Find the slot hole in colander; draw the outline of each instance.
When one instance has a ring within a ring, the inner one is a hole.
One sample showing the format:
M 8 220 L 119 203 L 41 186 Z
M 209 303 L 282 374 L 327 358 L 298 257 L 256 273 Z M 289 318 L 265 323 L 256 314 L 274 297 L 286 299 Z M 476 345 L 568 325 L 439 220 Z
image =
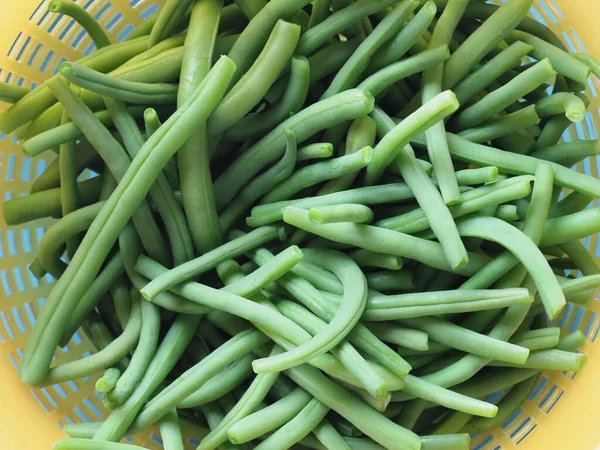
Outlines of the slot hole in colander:
M 46 405 L 45 405 L 33 389 L 30 389 L 30 391 L 32 395 L 43 409 L 44 409 L 45 412 L 48 413 L 50 412 Z
M 532 422 L 532 418 L 528 417 L 525 417 L 523 421 L 510 433 L 510 437 L 513 441 L 517 436 L 520 433 L 524 430 L 526 426 L 530 424 Z
M 104 417 L 104 414 L 93 404 L 94 403 L 87 398 L 83 400 L 83 404 L 90 410 L 90 412 L 98 418 L 101 419 Z
M 539 3 L 541 7 L 545 13 L 550 19 L 554 24 L 558 23 L 558 19 L 557 18 L 553 12 L 544 2 L 540 0 Z
M 22 321 L 17 307 L 14 307 L 11 309 L 14 321 L 16 324 L 16 326 L 20 333 L 23 333 L 27 331 L 27 329 L 24 325 Z
M 533 7 L 531 8 L 530 9 L 530 13 L 536 21 L 537 21 L 543 24 L 543 25 L 547 25 L 545 21 L 538 11 Z
M 534 424 L 530 429 L 526 431 L 526 432 L 516 443 L 517 446 L 522 442 L 537 428 L 537 424 Z
M 118 12 L 112 19 L 111 18 L 107 24 L 106 23 L 105 29 L 108 31 L 110 31 L 122 20 L 123 16 L 122 14 Z
M 488 437 L 474 447 L 473 450 L 482 450 L 489 444 L 493 441 L 493 437 L 492 436 L 488 436 Z
M 159 8 L 157 4 L 152 4 L 152 5 L 142 12 L 140 16 L 142 20 L 146 20 L 155 13 L 159 10 Z
M 46 388 L 41 388 L 40 390 L 44 396 L 53 407 L 56 408 L 59 406 L 47 390 Z
M 120 41 L 124 41 L 134 30 L 135 29 L 133 25 L 129 24 L 125 27 L 125 28 L 117 37 L 118 40 Z

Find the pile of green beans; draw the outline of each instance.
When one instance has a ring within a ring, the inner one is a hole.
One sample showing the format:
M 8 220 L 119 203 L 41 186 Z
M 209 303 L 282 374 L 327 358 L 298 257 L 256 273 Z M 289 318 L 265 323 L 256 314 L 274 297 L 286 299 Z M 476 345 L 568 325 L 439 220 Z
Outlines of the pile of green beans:
M 198 449 L 314 449 L 469 450 L 470 435 L 502 424 L 527 400 L 542 371 L 581 371 L 586 363 L 585 336 L 578 330 L 566 336 L 558 326 L 569 304 L 586 305 L 600 290 L 600 267 L 581 240 L 600 231 L 600 209 L 587 207 L 600 198 L 600 181 L 570 168 L 600 153 L 598 140 L 560 141 L 569 124 L 583 120 L 590 102 L 583 89 L 591 73 L 600 75 L 600 63 L 590 55 L 570 54 L 549 29 L 526 16 L 534 0 L 510 0 L 498 6 L 467 0 L 184 0 L 168 0 L 157 16 L 144 22 L 127 41 L 116 43 L 84 9 L 66 0 L 52 0 L 49 11 L 70 16 L 88 32 L 99 50 L 82 59 L 62 63 L 57 74 L 32 91 L 0 82 L 0 101 L 12 104 L 0 117 L 0 132 L 16 134 L 29 158 L 55 149 L 57 157 L 34 182 L 28 195 L 16 195 L 3 203 L 3 217 L 9 227 L 52 218 L 29 268 L 34 277 L 52 276 L 57 279 L 37 319 L 20 364 L 20 379 L 35 388 L 83 379 L 100 394 L 109 413 L 103 422 L 69 425 L 54 449 L 141 449 L 119 442 L 123 437 L 157 426 L 166 450 L 180 450 L 188 437 L 200 441 Z M 82 359 L 52 364 L 57 347 L 67 345 L 79 327 L 98 351 Z M 501 390 L 496 405 L 485 400 Z

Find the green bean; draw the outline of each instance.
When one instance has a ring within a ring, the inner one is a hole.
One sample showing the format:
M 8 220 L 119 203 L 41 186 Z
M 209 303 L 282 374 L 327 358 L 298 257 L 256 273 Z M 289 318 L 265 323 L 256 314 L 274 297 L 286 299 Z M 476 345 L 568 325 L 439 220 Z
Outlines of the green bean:
M 17 225 L 41 218 L 46 217 L 60 217 L 62 213 L 61 190 L 59 187 L 38 192 L 22 197 L 16 197 L 3 203 L 3 217 L 7 225 Z M 81 182 L 77 184 L 80 206 L 85 207 L 97 201 L 100 191 L 102 183 L 102 177 L 96 177 Z
M 225 97 L 207 122 L 207 128 L 209 135 L 216 135 L 226 130 L 236 123 L 258 104 L 270 87 L 276 80 L 284 66 L 292 56 L 300 35 L 300 26 L 280 20 L 275 26 L 263 50 L 254 63 L 243 76 L 234 86 Z
M 437 9 L 436 5 L 432 2 L 428 1 L 423 6 L 417 14 L 411 19 L 407 23 L 398 34 L 379 48 L 371 58 L 369 65 L 369 72 L 374 72 L 400 60 L 424 33 L 434 19 Z
M 514 365 L 503 362 L 495 361 L 490 362 L 490 366 L 521 367 L 528 369 L 560 371 L 580 371 L 584 366 L 587 361 L 587 355 L 579 353 L 574 353 L 553 349 L 548 350 L 539 350 L 531 353 L 527 361 L 522 364 Z
M 562 49 L 531 34 L 522 31 L 515 30 L 504 36 L 508 42 L 521 41 L 532 46 L 533 50 L 529 55 L 538 60 L 549 58 L 556 71 L 571 80 L 584 84 L 586 83 L 591 71 L 589 67 Z
M 377 321 L 394 320 L 408 318 L 416 318 L 437 315 L 468 312 L 506 307 L 516 305 L 527 305 L 533 303 L 533 297 L 521 289 L 515 290 L 481 291 L 469 291 L 465 290 L 402 294 L 385 296 L 375 296 L 369 297 L 366 310 L 362 317 L 366 320 Z
M 53 446 L 53 450 L 142 450 L 144 448 L 136 445 L 116 443 L 100 442 L 88 439 L 78 438 L 71 438 L 67 439 L 63 439 L 56 442 Z
M 121 146 L 112 135 L 95 117 L 92 113 L 67 86 L 65 82 L 58 78 L 46 81 L 52 91 L 61 101 L 72 120 L 78 127 L 86 132 L 86 137 L 97 150 L 118 182 L 123 178 L 131 162 L 129 158 Z M 147 202 L 143 202 L 135 213 L 133 219 L 146 250 L 156 258 L 164 262 L 169 261 L 164 240 L 153 217 Z
M 316 438 L 329 450 L 337 449 L 342 450 L 351 450 L 351 447 L 345 442 L 344 438 L 325 417 L 312 431 Z
M 571 54 L 574 58 L 588 66 L 593 74 L 600 78 L 600 62 L 593 56 L 586 53 L 575 53 Z
M 578 350 L 580 348 L 585 344 L 586 338 L 580 330 L 574 332 L 567 335 L 560 340 L 558 345 L 554 348 L 557 350 L 569 352 L 573 352 Z
M 63 14 L 72 18 L 80 25 L 82 26 L 89 35 L 97 48 L 99 49 L 110 45 L 110 41 L 105 32 L 95 19 L 87 11 L 77 4 L 69 1 L 61 0 L 52 0 L 48 6 L 48 11 L 59 14 Z
M 574 240 L 563 244 L 559 246 L 576 265 L 584 276 L 591 276 L 600 274 L 600 269 L 595 260 L 590 254 L 587 248 L 578 240 Z
M 525 266 L 535 281 L 549 317 L 556 318 L 566 303 L 557 281 L 555 277 L 550 275 L 549 267 L 541 252 L 536 247 L 535 251 L 530 239 L 513 227 L 495 218 L 483 217 L 475 217 L 459 222 L 458 227 L 462 236 L 477 236 L 500 243 L 513 253 Z M 478 231 L 473 230 L 475 225 L 487 227 Z M 501 237 L 496 233 L 500 233 L 500 229 L 508 234 Z M 524 252 L 526 247 L 528 251 L 526 256 Z M 511 235 L 510 240 L 505 237 Z M 548 229 L 546 225 L 544 232 Z
M 574 191 L 567 196 L 552 207 L 549 216 L 553 218 L 571 214 L 581 211 L 587 207 L 594 199 L 587 195 Z
M 380 48 L 382 44 L 391 39 L 402 27 L 405 22 L 418 5 L 417 1 L 408 0 L 398 5 L 383 19 L 379 23 L 372 34 L 369 35 L 359 46 L 338 72 L 321 98 L 324 99 L 356 86 L 363 72 L 367 69 L 370 59 L 376 51 Z M 378 2 L 379 6 L 384 2 Z
M 90 226 L 101 210 L 105 203 L 99 202 L 79 209 L 69 214 L 49 228 L 40 241 L 40 247 L 38 260 L 42 267 L 54 277 L 58 278 L 65 272 L 67 265 L 60 258 L 61 250 L 66 241 L 82 232 L 86 231 Z
M 529 156 L 516 154 L 502 151 L 494 148 L 471 143 L 455 135 L 449 134 L 448 138 L 450 146 L 450 150 L 454 157 L 460 160 L 484 166 L 495 166 L 506 173 L 517 174 L 534 174 L 538 165 L 543 163 L 541 161 Z M 581 174 L 554 163 L 549 162 L 555 174 L 555 182 L 558 186 L 566 187 L 591 196 L 595 198 L 600 194 L 600 182 L 592 177 Z
M 516 205 L 507 205 L 499 205 L 494 216 L 506 222 L 514 222 L 519 220 L 519 218 Z
M 422 317 L 418 319 L 404 319 L 399 322 L 424 331 L 434 340 L 460 350 L 485 357 L 496 358 L 505 361 L 521 364 L 526 361 L 529 354 L 528 349 L 504 342 L 469 330 L 437 318 Z
M 69 320 L 65 325 L 60 342 L 66 344 L 84 321 L 86 316 L 96 307 L 101 300 L 109 291 L 114 284 L 124 272 L 124 265 L 120 253 L 116 253 L 108 262 L 92 283 L 90 287 L 80 299 L 76 307 L 75 307 Z
M 522 58 L 532 51 L 533 47 L 520 41 L 516 41 L 496 56 L 485 63 L 482 67 L 475 71 L 457 84 L 453 89 L 461 105 L 465 105 L 470 100 L 489 86 L 503 74 L 521 63 Z
M 420 108 L 404 120 L 395 126 L 390 119 L 386 125 L 386 133 L 375 148 L 374 160 L 369 166 L 367 170 L 367 183 L 372 184 L 380 177 L 384 170 L 405 147 L 412 139 L 439 121 L 453 112 L 458 108 L 458 104 L 454 95 L 451 91 L 447 91 L 440 94 Z
M 337 34 L 342 32 L 362 18 L 373 14 L 383 10 L 395 2 L 387 0 L 374 3 L 367 0 L 359 0 L 340 10 L 333 13 L 319 24 L 311 28 L 302 34 L 296 52 L 301 55 L 308 55 L 325 43 L 331 38 Z
M 310 72 L 310 86 L 314 86 L 321 80 L 327 76 L 339 70 L 356 49 L 361 42 L 360 38 L 357 37 L 346 41 L 335 41 L 331 44 L 315 52 L 309 56 Z M 300 39 L 305 35 L 304 33 Z
M 282 159 L 276 164 L 252 180 L 248 185 L 244 187 L 229 205 L 225 209 L 221 214 L 219 218 L 220 226 L 223 231 L 229 231 L 238 219 L 261 197 L 266 194 L 276 186 L 288 179 L 294 170 L 297 158 L 297 147 L 295 135 L 287 130 L 283 130 L 287 140 L 286 151 Z
M 322 224 L 342 222 L 365 223 L 370 223 L 373 219 L 374 215 L 372 210 L 365 205 L 353 204 L 338 204 L 340 205 L 315 207 L 309 210 L 309 217 L 315 224 Z
M 401 269 L 403 266 L 402 258 L 397 256 L 373 252 L 363 249 L 359 249 L 348 254 L 360 267 L 374 267 L 396 271 Z
M 282 155 L 285 145 L 285 138 L 282 132 L 286 128 L 294 133 L 299 144 L 318 131 L 333 126 L 346 120 L 350 120 L 364 116 L 372 110 L 374 102 L 373 97 L 367 92 L 359 90 L 349 90 L 325 100 L 315 103 L 283 122 L 231 164 L 227 170 L 218 178 L 215 184 L 215 191 L 218 210 L 222 209 L 249 180 L 255 175 L 267 164 Z
M 596 140 L 587 140 L 583 141 L 576 141 L 554 145 L 532 152 L 532 157 L 549 161 L 569 167 L 589 157 L 597 156 L 600 152 L 600 141 Z
M 374 323 L 369 325 L 369 330 L 376 336 L 383 341 L 402 346 L 403 347 L 421 351 L 425 351 L 429 349 L 428 335 L 422 331 L 401 326 L 397 324 L 392 324 Z
M 346 138 L 345 153 L 347 155 L 358 152 L 365 147 L 370 147 L 374 145 L 376 136 L 376 127 L 374 121 L 368 117 L 355 120 L 349 128 Z M 358 171 L 331 180 L 327 183 L 318 191 L 317 196 L 321 196 L 345 190 L 351 186 L 358 175 Z
M 421 436 L 421 450 L 466 450 L 470 448 L 470 436 L 467 434 L 446 434 L 448 435 L 430 436 Z
M 510 134 L 536 124 L 541 120 L 537 113 L 535 104 L 510 114 L 489 120 L 474 128 L 469 128 L 458 133 L 459 136 L 471 142 L 478 143 L 484 143 Z
M 586 106 L 582 99 L 575 94 L 567 93 L 556 93 L 538 101 L 535 106 L 539 116 L 543 118 L 551 115 L 564 114 L 572 122 L 581 122 L 585 116 Z
M 172 35 L 179 24 L 182 21 L 192 2 L 191 0 L 178 1 L 174 0 L 170 0 L 163 6 L 151 31 L 148 46 L 150 48 Z
M 73 305 L 87 288 L 97 273 L 104 259 L 118 235 L 149 190 L 159 172 L 176 150 L 189 136 L 195 124 L 210 113 L 224 91 L 228 76 L 233 72 L 234 68 L 231 62 L 223 58 L 215 67 L 203 85 L 198 88 L 195 95 L 202 95 L 201 103 L 195 96 L 190 99 L 188 107 L 176 112 L 142 148 L 135 158 L 122 181 L 88 231 L 66 272 L 57 283 L 47 299 L 43 313 L 39 316 L 24 357 L 20 373 L 23 382 L 34 384 L 45 377 L 59 336 L 56 330 L 62 330 L 56 323 L 63 323 L 70 313 Z
M 158 343 L 158 336 L 160 329 L 160 317 L 158 308 L 150 302 L 143 302 L 142 307 L 142 326 L 139 343 L 133 354 L 130 364 L 119 379 L 114 389 L 108 394 L 107 398 L 112 404 L 117 406 L 121 404 L 129 397 L 141 380 L 151 361 L 154 356 Z
M 284 221 L 289 224 L 334 241 L 346 243 L 371 251 L 405 257 L 419 261 L 442 270 L 452 271 L 440 244 L 397 232 L 360 224 L 343 223 L 322 225 L 314 225 L 308 217 L 308 211 L 295 207 L 288 207 L 284 212 Z M 457 270 L 458 273 L 471 274 L 475 272 L 485 264 L 486 259 L 473 253 L 469 255 L 469 264 Z
M 157 295 L 182 282 L 207 271 L 224 261 L 244 253 L 249 250 L 279 237 L 279 228 L 272 226 L 259 228 L 241 237 L 233 240 L 201 256 L 179 266 L 154 279 L 141 290 L 144 297 L 152 301 Z
M 110 392 L 114 387 L 121 374 L 120 369 L 113 367 L 107 369 L 102 377 L 96 381 L 95 386 L 95 390 L 100 393 Z
M 139 297 L 133 301 L 131 316 L 123 333 L 106 347 L 90 356 L 86 357 L 82 359 L 68 362 L 50 369 L 46 377 L 38 383 L 38 387 L 48 386 L 53 384 L 60 383 L 85 377 L 106 369 L 117 363 L 121 358 L 129 353 L 133 349 L 137 342 L 140 334 L 141 322 L 140 302 Z
M 352 375 L 354 375 L 361 385 L 373 399 L 383 399 L 387 396 L 388 390 L 386 383 L 382 377 L 357 351 L 351 344 L 344 340 L 332 349 L 332 353 L 343 363 Z M 327 322 L 323 321 L 296 303 L 285 300 L 279 300 L 276 306 L 285 316 L 297 323 L 313 335 L 317 335 L 327 328 Z
M 287 372 L 294 382 L 305 389 L 318 400 L 348 420 L 360 430 L 377 442 L 386 447 L 401 450 L 407 449 L 415 450 L 419 448 L 420 444 L 419 438 L 411 432 L 398 426 L 382 415 L 368 406 L 345 389 L 307 365 L 303 365 L 291 369 Z
M 323 22 L 330 14 L 332 0 L 318 0 L 313 2 L 311 12 L 309 24 L 308 29 L 313 28 Z
M 333 145 L 326 142 L 320 143 L 310 144 L 303 147 L 298 150 L 296 160 L 298 162 L 300 162 L 312 159 L 319 159 L 328 158 L 333 155 Z
M 531 330 L 515 335 L 510 341 L 516 344 L 525 347 L 532 351 L 537 350 L 542 350 L 552 348 L 558 344 L 560 337 L 560 328 L 555 327 L 536 330 Z
M 442 45 L 438 47 L 427 50 L 416 55 L 399 61 L 389 65 L 372 74 L 359 84 L 358 88 L 370 91 L 372 95 L 377 96 L 392 84 L 400 80 L 440 64 L 449 58 L 450 54 L 447 46 Z
M 236 361 L 226 368 L 220 373 L 209 380 L 201 387 L 185 399 L 178 403 L 177 407 L 181 409 L 186 408 L 193 408 L 216 400 L 226 393 L 231 391 L 246 380 L 252 372 L 252 362 L 255 358 L 252 354 L 248 354 Z
M 293 392 L 261 410 L 249 415 L 233 424 L 228 430 L 227 434 L 230 441 L 235 444 L 243 444 L 259 437 L 285 424 L 301 411 L 311 400 L 311 396 L 304 390 L 300 388 L 295 388 Z
M 260 10 L 266 6 L 266 0 L 236 0 L 236 4 L 238 5 L 240 9 L 247 18 L 251 20 Z
M 408 291 L 415 288 L 415 283 L 414 276 L 411 272 L 405 271 L 382 271 L 378 272 L 373 272 L 366 274 L 366 277 L 369 288 L 379 291 Z
M 173 409 L 161 419 L 158 424 L 160 434 L 165 450 L 184 450 L 182 432 L 179 423 L 179 421 L 176 409 Z
M 317 399 L 312 399 L 303 409 L 300 413 L 255 448 L 262 450 L 289 448 L 295 443 L 299 441 L 321 422 L 329 411 L 329 408 L 321 403 Z
M 541 247 L 545 247 L 562 244 L 597 233 L 600 226 L 600 209 L 594 208 L 570 215 L 549 219 L 546 223 L 540 245 Z
M 452 55 L 445 65 L 444 72 L 443 89 L 449 89 L 456 85 L 470 70 L 476 64 L 503 39 L 505 34 L 516 28 L 528 12 L 533 0 L 520 0 L 509 2 L 501 6 L 488 18 L 482 24 L 479 28 L 472 33 L 468 37 Z M 536 58 L 540 60 L 544 58 Z
M 74 141 L 60 145 L 58 160 L 59 159 L 60 184 L 61 188 L 61 208 L 63 217 L 77 209 L 79 205 L 79 193 L 77 183 L 78 172 L 75 159 L 76 146 Z M 71 259 L 78 245 L 78 238 L 73 238 L 67 241 L 67 255 Z M 69 121 L 68 115 L 64 112 L 61 122 L 65 123 Z
M 223 137 L 224 140 L 242 141 L 266 134 L 270 130 L 292 114 L 298 111 L 302 106 L 306 100 L 308 94 L 311 68 L 308 61 L 305 57 L 292 57 L 291 66 L 291 72 L 287 88 L 280 102 L 276 105 L 264 112 L 245 116 L 229 129 L 224 132 Z
M 23 144 L 24 153 L 30 157 L 34 157 L 59 145 L 67 143 L 74 140 L 80 139 L 84 136 L 81 131 L 74 122 L 69 122 L 42 132 L 26 140 Z M 94 115 L 104 126 L 108 126 L 113 122 L 108 111 L 104 110 L 103 111 L 95 112 Z M 128 108 L 131 112 L 133 116 L 137 118 L 143 115 L 144 108 L 140 106 L 132 106 Z M 94 156 L 97 153 L 93 152 Z
M 352 173 L 365 167 L 369 168 L 375 151 L 370 147 L 366 147 L 358 152 L 333 159 L 313 164 L 300 169 L 280 184 L 272 189 L 269 193 L 263 197 L 262 203 L 270 203 L 282 201 L 288 199 L 298 192 L 305 188 L 326 180 L 330 180 L 347 174 Z
M 159 129 L 162 124 L 158 116 L 157 111 L 153 108 L 149 108 L 145 110 L 143 115 L 145 128 L 147 138 L 149 138 Z M 176 161 L 172 158 L 163 170 L 168 182 L 172 189 L 179 189 L 179 182 L 177 170 Z
M 2 82 L 0 82 L 0 101 L 13 104 L 17 102 L 30 92 L 30 90 L 24 87 Z
M 65 62 L 60 65 L 60 73 L 67 79 L 74 84 L 98 94 L 135 104 L 170 104 L 175 102 L 178 86 L 173 84 L 159 83 L 142 83 L 131 81 L 122 80 L 101 73 L 77 64 Z
M 472 128 L 490 119 L 495 115 L 517 101 L 528 93 L 537 88 L 556 73 L 553 68 L 549 59 L 544 59 L 517 76 L 508 83 L 486 95 L 483 99 L 462 111 L 455 119 L 456 126 L 460 129 Z M 546 110 L 541 106 L 540 108 L 536 107 L 538 114 L 543 117 L 542 113 Z M 546 101 L 541 99 L 540 104 Z

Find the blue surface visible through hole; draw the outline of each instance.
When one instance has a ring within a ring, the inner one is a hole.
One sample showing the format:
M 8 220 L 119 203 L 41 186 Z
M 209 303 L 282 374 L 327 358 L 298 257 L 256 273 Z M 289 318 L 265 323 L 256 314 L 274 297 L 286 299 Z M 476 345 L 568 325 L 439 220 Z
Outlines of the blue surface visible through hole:
M 104 414 L 88 399 L 83 399 L 83 403 L 92 413 L 93 414 L 100 419 L 104 418 Z

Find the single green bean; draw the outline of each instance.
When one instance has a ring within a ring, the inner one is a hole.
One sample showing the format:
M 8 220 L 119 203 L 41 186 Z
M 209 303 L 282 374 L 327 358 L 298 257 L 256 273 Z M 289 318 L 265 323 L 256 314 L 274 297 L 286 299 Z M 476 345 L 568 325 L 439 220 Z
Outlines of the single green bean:
M 400 31 L 405 22 L 418 5 L 418 2 L 413 0 L 407 0 L 398 5 L 383 19 L 379 23 L 375 29 L 359 46 L 338 72 L 321 98 L 324 99 L 356 86 L 363 72 L 367 69 L 370 59 L 377 50 L 387 41 Z M 384 2 L 376 2 L 380 5 Z
M 315 207 L 309 210 L 309 217 L 315 224 L 321 224 L 342 222 L 365 223 L 370 223 L 373 219 L 374 215 L 372 210 L 365 205 L 353 204 L 339 204 L 339 205 Z
M 311 401 L 311 397 L 306 391 L 301 388 L 295 388 L 293 392 L 263 409 L 252 414 L 238 421 L 229 428 L 227 434 L 230 441 L 235 444 L 242 444 L 248 442 L 276 429 L 285 424 L 294 417 Z
M 72 18 L 80 25 L 82 26 L 89 35 L 98 49 L 105 47 L 110 45 L 110 40 L 103 29 L 94 18 L 87 11 L 77 4 L 73 2 L 65 0 L 52 0 L 48 6 L 48 11 L 59 14 L 63 14 Z
M 374 150 L 370 147 L 366 147 L 358 152 L 333 159 L 313 164 L 300 169 L 293 174 L 287 179 L 273 189 L 263 197 L 262 203 L 273 203 L 289 199 L 295 194 L 303 189 L 314 185 L 322 181 L 334 179 L 340 176 L 355 172 L 365 167 L 369 168 L 374 156 Z
M 483 99 L 463 110 L 455 119 L 455 125 L 460 129 L 472 128 L 481 124 L 490 119 L 527 94 L 537 88 L 550 78 L 556 73 L 553 68 L 549 59 L 544 59 L 517 76 L 506 84 L 486 95 Z M 537 113 L 542 116 L 543 108 L 536 108 Z M 540 103 L 546 102 L 541 100 Z
M 584 276 L 591 276 L 600 274 L 600 269 L 593 256 L 591 256 L 587 248 L 579 240 L 575 240 L 562 244 L 559 246 L 576 265 Z
M 540 242 L 540 247 L 545 247 L 567 243 L 577 239 L 581 239 L 587 236 L 597 233 L 600 226 L 600 208 L 594 208 L 565 216 L 549 219 L 545 225 L 542 238 Z
M 319 24 L 309 29 L 301 36 L 296 52 L 301 55 L 308 55 L 325 43 L 331 38 L 337 34 L 342 32 L 350 26 L 362 18 L 383 10 L 395 2 L 388 0 L 374 3 L 367 0 L 359 0 L 340 10 L 333 13 Z
M 120 369 L 113 367 L 107 369 L 102 377 L 96 381 L 95 388 L 96 392 L 105 393 L 110 392 L 114 387 L 121 374 Z
M 485 63 L 482 67 L 475 71 L 457 84 L 453 89 L 461 105 L 465 105 L 470 100 L 489 86 L 503 74 L 507 71 L 519 65 L 524 57 L 532 51 L 533 47 L 520 41 L 516 41 L 511 45 L 496 56 Z
M 316 438 L 329 450 L 337 449 L 342 450 L 352 450 L 344 438 L 329 421 L 325 417 L 312 431 Z
M 295 135 L 287 130 L 283 130 L 287 140 L 286 151 L 282 159 L 275 165 L 259 175 L 243 188 L 229 205 L 225 209 L 221 214 L 219 219 L 221 230 L 228 232 L 238 219 L 261 197 L 269 192 L 276 186 L 288 179 L 294 170 L 297 158 L 297 147 Z
M 369 288 L 379 291 L 392 291 L 396 292 L 401 291 L 409 291 L 415 289 L 415 281 L 413 273 L 405 270 L 400 270 L 398 271 L 387 271 L 371 272 L 365 275 L 366 277 Z
M 143 115 L 145 128 L 147 138 L 149 138 L 159 129 L 162 124 L 158 116 L 157 111 L 153 108 L 149 108 L 145 110 Z M 163 170 L 166 177 L 172 189 L 179 189 L 179 177 L 178 177 L 176 161 L 172 158 Z
M 586 105 L 580 97 L 574 94 L 562 92 L 564 93 L 557 93 L 546 97 L 538 101 L 535 105 L 538 115 L 543 118 L 551 115 L 564 114 L 572 122 L 580 122 L 584 119 L 586 110 Z
M 295 417 L 255 448 L 259 450 L 275 450 L 283 448 L 289 448 L 311 432 L 325 417 L 329 411 L 329 408 L 314 398 Z
M 133 300 L 131 316 L 123 333 L 106 347 L 90 356 L 77 360 L 68 362 L 50 369 L 47 375 L 38 385 L 40 387 L 51 385 L 81 378 L 88 376 L 111 367 L 134 348 L 139 338 L 141 327 L 141 313 L 140 302 L 139 297 Z
M 402 257 L 374 252 L 362 249 L 358 249 L 348 254 L 360 267 L 374 267 L 396 271 L 402 269 L 403 265 Z
M 415 16 L 411 19 L 408 22 L 397 35 L 387 42 L 375 52 L 370 61 L 368 71 L 371 72 L 382 69 L 399 60 L 408 52 L 427 29 L 433 20 L 437 11 L 436 5 L 433 2 L 427 1 Z
M 296 160 L 298 162 L 300 162 L 312 159 L 319 159 L 328 158 L 333 155 L 333 145 L 326 142 L 320 143 L 310 144 L 303 147 L 298 150 Z
M 398 345 L 403 347 L 421 351 L 425 351 L 429 349 L 428 335 L 422 331 L 401 326 L 397 324 L 374 323 L 369 325 L 368 329 L 376 336 L 383 341 Z
M 569 167 L 589 157 L 597 156 L 600 152 L 600 141 L 596 140 L 582 140 L 580 141 L 576 141 L 554 145 L 540 149 L 531 153 L 532 157 L 549 161 Z
M 211 116 L 207 123 L 208 135 L 216 135 L 226 130 L 243 118 L 253 107 L 257 105 L 271 86 L 275 82 L 281 71 L 293 54 L 300 35 L 300 26 L 281 20 L 275 26 L 263 50 L 254 63 L 223 99 Z
M 316 0 L 313 4 L 311 12 L 309 24 L 308 28 L 311 29 L 323 22 L 330 14 L 332 0 Z
M 493 361 L 489 364 L 490 366 L 511 367 L 520 367 L 528 369 L 560 371 L 581 371 L 587 361 L 587 355 L 579 353 L 574 353 L 553 349 L 548 350 L 539 350 L 531 353 L 529 357 L 523 364 L 518 364 L 514 365 L 503 362 Z
M 571 80 L 584 84 L 586 83 L 591 71 L 589 67 L 562 49 L 533 35 L 523 31 L 514 30 L 504 36 L 508 42 L 522 41 L 532 46 L 534 50 L 529 54 L 539 61 L 546 58 L 550 59 L 555 70 Z
M 181 1 L 175 0 L 168 0 L 161 10 L 151 31 L 148 43 L 149 49 L 165 39 L 169 38 L 174 32 L 176 28 L 182 21 L 192 2 L 192 0 L 185 0 Z
M 53 450 L 143 450 L 143 447 L 135 445 L 110 442 L 100 442 L 88 439 L 78 438 L 71 438 L 67 439 L 63 439 L 56 442 L 53 446 Z
M 201 387 L 185 399 L 178 403 L 177 408 L 181 409 L 197 407 L 216 400 L 225 394 L 231 391 L 243 383 L 252 373 L 252 361 L 256 358 L 251 354 L 247 354 L 227 367 L 220 373 L 209 380 Z
M 158 424 L 160 434 L 165 450 L 183 450 L 184 446 L 182 433 L 176 409 L 173 409 L 161 419 Z
M 478 143 L 484 143 L 516 132 L 537 124 L 540 120 L 535 105 L 532 105 L 510 114 L 491 119 L 475 128 L 469 128 L 458 133 L 459 136 L 471 142 Z
M 79 205 L 79 193 L 77 183 L 78 172 L 75 159 L 76 145 L 74 141 L 60 145 L 58 160 L 59 159 L 60 184 L 61 188 L 61 208 L 63 217 L 77 209 Z M 77 237 L 67 240 L 67 254 L 69 258 L 72 258 L 78 245 Z M 65 123 L 69 121 L 68 115 L 64 112 L 61 122 Z
M 527 331 L 516 335 L 511 338 L 511 342 L 527 348 L 531 351 L 538 350 L 543 350 L 555 347 L 558 343 L 560 338 L 560 328 L 556 327 L 547 328 Z
M 243 141 L 251 139 L 265 134 L 291 115 L 300 110 L 304 104 L 308 95 L 311 69 L 308 61 L 305 57 L 293 56 L 291 62 L 291 71 L 287 88 L 280 102 L 264 112 L 248 115 L 244 117 L 223 133 L 223 140 Z
M 514 222 L 520 219 L 517 210 L 517 205 L 499 205 L 494 216 L 506 222 Z
M 30 90 L 24 87 L 2 82 L 0 82 L 0 101 L 1 101 L 13 104 L 17 102 L 30 92 Z
M 421 450 L 466 450 L 470 448 L 471 437 L 467 434 L 446 434 L 448 435 L 425 436 L 421 436 Z

